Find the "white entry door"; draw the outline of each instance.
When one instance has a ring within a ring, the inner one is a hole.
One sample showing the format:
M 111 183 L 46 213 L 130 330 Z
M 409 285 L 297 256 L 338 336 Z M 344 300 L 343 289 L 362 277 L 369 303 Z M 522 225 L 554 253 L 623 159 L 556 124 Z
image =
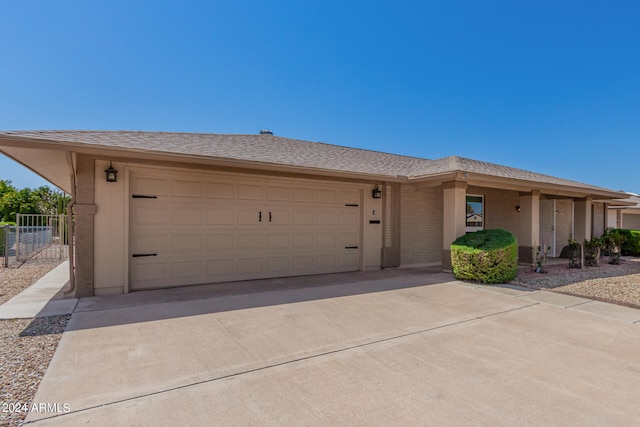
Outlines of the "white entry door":
M 556 257 L 556 202 L 555 198 L 550 200 L 540 200 L 539 206 L 540 208 L 540 247 L 549 247 L 551 248 L 547 255 L 552 257 Z
M 131 174 L 130 225 L 130 289 L 135 290 L 208 283 L 336 272 L 356 271 L 359 267 L 361 252 L 360 243 L 361 191 L 353 186 L 310 181 L 217 174 L 163 173 L 134 170 Z

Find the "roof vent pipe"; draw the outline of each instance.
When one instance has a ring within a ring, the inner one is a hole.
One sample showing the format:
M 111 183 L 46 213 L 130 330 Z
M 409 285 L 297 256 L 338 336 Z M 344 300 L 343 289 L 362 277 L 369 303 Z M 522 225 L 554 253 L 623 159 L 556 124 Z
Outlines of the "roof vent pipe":
M 260 131 L 260 135 L 273 135 L 273 131 L 265 129 L 264 129 Z

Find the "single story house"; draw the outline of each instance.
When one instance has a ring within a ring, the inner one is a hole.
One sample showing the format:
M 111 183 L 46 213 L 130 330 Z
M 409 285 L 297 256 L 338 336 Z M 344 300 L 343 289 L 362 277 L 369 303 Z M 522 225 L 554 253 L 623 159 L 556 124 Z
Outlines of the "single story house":
M 627 193 L 629 198 L 625 200 L 612 201 L 608 207 L 609 211 L 608 222 L 608 227 L 612 228 L 631 229 L 640 230 L 640 195 L 633 193 Z
M 468 205 L 481 215 L 471 218 L 471 229 L 503 228 L 518 236 L 520 262 L 534 263 L 537 246 L 552 246 L 550 257 L 558 254 L 569 238 L 581 241 L 603 233 L 607 222 L 608 201 L 627 197 L 625 193 L 518 169 L 454 156 L 432 160 L 279 137 L 268 131 L 247 135 L 114 131 L 0 131 L 0 152 L 26 166 L 72 196 L 75 242 L 74 291 L 77 296 L 117 294 L 140 290 L 209 283 L 410 266 L 439 266 L 450 270 L 450 243 L 468 230 Z

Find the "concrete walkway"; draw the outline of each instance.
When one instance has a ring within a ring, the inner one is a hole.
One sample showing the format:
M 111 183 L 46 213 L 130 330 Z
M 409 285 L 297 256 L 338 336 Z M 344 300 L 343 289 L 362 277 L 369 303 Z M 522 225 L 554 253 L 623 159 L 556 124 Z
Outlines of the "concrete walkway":
M 50 404 L 49 410 L 30 413 L 26 422 L 36 425 L 319 425 L 635 425 L 640 418 L 640 323 L 640 312 L 563 295 L 508 286 L 500 287 L 471 285 L 456 281 L 448 274 L 417 270 L 397 270 L 374 273 L 355 273 L 148 292 L 121 296 L 82 299 L 76 308 L 33 402 Z
M 0 306 L 0 319 L 25 318 L 44 317 L 58 315 L 71 314 L 75 308 L 77 302 L 77 298 L 64 298 L 64 289 L 69 281 L 69 261 L 65 261 L 49 272 L 35 283 L 27 288 L 19 294 Z

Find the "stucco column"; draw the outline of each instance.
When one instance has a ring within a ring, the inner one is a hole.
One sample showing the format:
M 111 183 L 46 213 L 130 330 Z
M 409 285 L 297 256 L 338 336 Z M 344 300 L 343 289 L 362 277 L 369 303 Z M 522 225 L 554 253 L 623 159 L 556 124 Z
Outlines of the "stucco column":
M 616 209 L 616 228 L 620 229 L 623 227 L 622 216 L 622 210 L 618 209 L 617 211 Z
M 466 197 L 467 183 L 459 181 L 450 181 L 442 184 L 443 192 L 443 238 L 442 261 L 442 266 L 444 270 L 451 270 L 451 254 L 450 247 L 451 243 L 466 233 Z
M 94 181 L 95 173 L 95 158 L 86 155 L 78 154 L 76 160 L 76 203 L 73 208 L 74 220 L 75 250 L 76 267 L 75 274 L 75 297 L 85 297 L 94 295 L 94 219 L 96 208 L 94 197 L 95 191 Z
M 518 236 L 519 252 L 519 262 L 526 263 L 535 264 L 536 249 L 539 244 L 540 226 L 540 192 L 536 190 L 529 193 L 520 193 L 520 232 Z
M 574 232 L 575 230 L 574 240 L 579 243 L 583 243 L 586 240 L 590 240 L 592 236 L 591 230 L 592 226 L 592 197 L 585 197 L 587 198 L 574 201 Z

